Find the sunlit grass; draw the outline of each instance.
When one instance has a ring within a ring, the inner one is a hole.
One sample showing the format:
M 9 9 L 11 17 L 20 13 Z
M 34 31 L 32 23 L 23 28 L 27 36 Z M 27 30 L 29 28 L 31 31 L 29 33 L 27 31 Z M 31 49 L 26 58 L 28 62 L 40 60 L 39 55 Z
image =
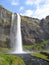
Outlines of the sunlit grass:
M 3 52 L 11 50 L 8 48 L 1 48 L 0 46 L 0 52 Z
M 19 56 L 15 55 L 6 55 L 0 52 L 0 65 L 25 65 L 24 60 L 23 62 L 23 58 L 22 60 Z
M 26 45 L 22 46 L 25 48 L 23 49 L 30 50 L 34 50 L 39 51 L 47 49 L 47 48 L 45 47 L 49 45 L 49 39 L 47 40 L 46 40 L 40 43 L 35 43 L 32 45 Z
M 42 53 L 41 52 L 36 52 L 31 54 L 31 56 L 39 58 L 46 60 L 46 61 L 49 61 L 49 58 L 48 58 L 49 56 L 48 56 L 49 55 L 48 53 L 49 53 L 49 50 L 48 51 L 47 50 L 42 52 Z M 45 55 L 45 54 L 41 54 L 45 52 L 46 54 L 48 54 L 48 55 Z

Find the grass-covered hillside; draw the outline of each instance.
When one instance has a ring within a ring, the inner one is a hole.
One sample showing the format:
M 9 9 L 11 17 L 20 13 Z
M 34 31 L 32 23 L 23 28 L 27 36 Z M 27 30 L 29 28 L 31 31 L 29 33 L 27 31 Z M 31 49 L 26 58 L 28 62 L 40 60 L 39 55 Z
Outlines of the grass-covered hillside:
M 27 50 L 31 50 L 38 51 L 42 51 L 48 49 L 49 49 L 49 39 L 44 41 L 40 43 L 37 43 L 36 45 L 36 43 L 32 45 L 24 45 L 24 49 Z
M 15 55 L 7 55 L 0 52 L 0 65 L 25 65 L 25 64 L 23 60 L 23 58 L 22 60 L 19 56 Z
M 31 56 L 41 59 L 45 60 L 49 62 L 49 50 L 46 50 L 42 52 L 36 52 L 31 54 Z

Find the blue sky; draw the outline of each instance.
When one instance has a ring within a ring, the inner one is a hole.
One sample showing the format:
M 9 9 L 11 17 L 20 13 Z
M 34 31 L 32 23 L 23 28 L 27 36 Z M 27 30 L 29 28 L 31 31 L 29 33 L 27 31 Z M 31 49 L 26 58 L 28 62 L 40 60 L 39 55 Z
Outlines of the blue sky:
M 7 9 L 13 12 L 19 13 L 19 14 L 27 16 L 41 19 L 41 18 L 45 18 L 48 14 L 49 16 L 49 0 L 0 0 L 0 5 L 1 5 Z

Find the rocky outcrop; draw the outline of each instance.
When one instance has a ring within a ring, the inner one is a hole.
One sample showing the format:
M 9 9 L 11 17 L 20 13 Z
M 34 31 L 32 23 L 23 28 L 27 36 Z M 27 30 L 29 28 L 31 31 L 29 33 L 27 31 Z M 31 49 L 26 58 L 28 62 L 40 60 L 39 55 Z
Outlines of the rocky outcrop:
M 22 24 L 21 28 L 22 26 L 22 31 L 23 43 L 27 45 L 30 44 L 28 45 L 33 44 L 43 42 L 45 40 L 49 39 L 49 17 L 48 15 L 45 19 L 39 20 L 40 19 L 31 18 L 24 16 L 22 16 Z
M 34 45 L 32 44 L 43 42 L 45 40 L 49 39 L 49 16 L 48 16 L 44 19 L 40 20 L 36 18 L 33 18 L 25 16 L 21 16 L 21 26 L 22 36 L 23 44 L 26 45 Z M 11 25 L 12 13 L 1 6 L 0 7 L 0 47 L 9 47 L 10 45 L 9 46 L 10 42 L 10 29 Z
M 0 7 L 0 47 L 8 47 L 9 45 L 10 40 L 9 35 L 10 37 L 10 32 L 11 20 L 11 14 L 13 14 L 9 11 L 5 9 L 1 6 Z

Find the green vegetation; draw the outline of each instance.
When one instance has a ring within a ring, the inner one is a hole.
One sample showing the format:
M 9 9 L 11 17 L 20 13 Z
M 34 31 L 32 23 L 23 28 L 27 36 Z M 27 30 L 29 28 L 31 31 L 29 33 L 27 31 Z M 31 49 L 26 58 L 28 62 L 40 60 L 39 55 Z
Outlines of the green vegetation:
M 25 65 L 24 61 L 18 56 L 14 55 L 6 55 L 0 52 L 0 65 Z
M 24 49 L 31 50 L 36 50 L 41 51 L 39 50 L 44 50 L 49 43 L 49 39 L 47 40 L 43 41 L 45 42 L 38 43 L 34 43 L 34 45 L 24 45 Z
M 45 50 L 42 52 L 45 52 L 49 54 L 49 50 Z
M 26 21 L 24 22 L 29 22 L 31 19 L 29 17 L 25 16 L 21 16 L 23 22 Z
M 49 61 L 49 50 L 45 50 L 47 51 L 40 52 L 36 52 L 31 54 L 31 56 L 42 59 L 48 61 Z
M 0 46 L 0 52 L 6 52 L 7 50 L 7 52 L 11 49 L 7 48 L 1 48 Z

